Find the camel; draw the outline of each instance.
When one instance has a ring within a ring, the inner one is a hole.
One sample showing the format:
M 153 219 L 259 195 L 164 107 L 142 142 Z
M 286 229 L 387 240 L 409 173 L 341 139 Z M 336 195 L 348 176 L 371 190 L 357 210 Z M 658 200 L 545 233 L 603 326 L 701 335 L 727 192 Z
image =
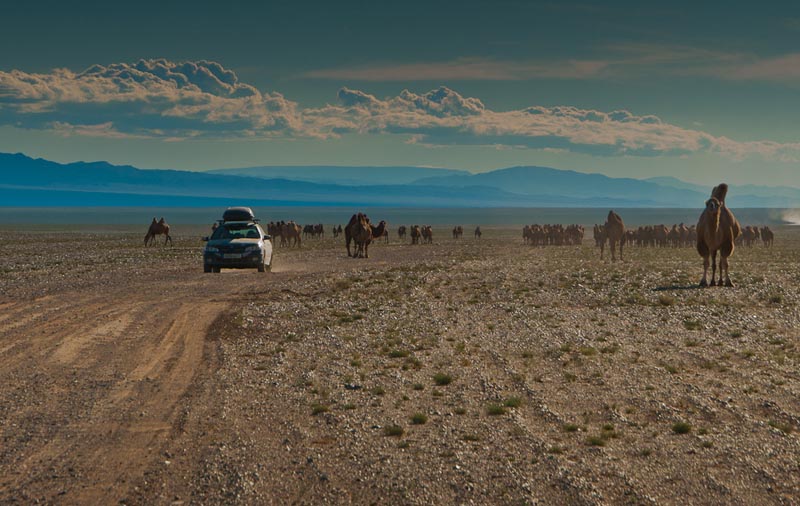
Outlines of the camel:
M 482 235 L 482 233 L 480 227 L 481 226 L 477 226 L 474 232 L 474 236 L 476 239 L 480 239 Z
M 353 214 L 353 216 L 345 229 L 346 240 L 346 244 L 348 251 L 348 256 L 355 258 L 369 258 L 368 251 L 368 247 L 374 237 L 381 237 L 386 229 L 386 221 L 381 221 L 377 227 L 371 225 L 367 216 L 363 213 Z M 355 249 L 352 255 L 350 253 L 350 241 L 354 241 Z
M 421 229 L 419 225 L 413 225 L 410 230 L 411 244 L 419 244 L 422 234 Z
M 359 222 L 362 216 L 362 212 L 357 214 L 353 214 L 347 225 L 346 225 L 344 229 L 347 252 L 349 257 L 354 256 L 351 254 L 350 245 L 351 241 L 354 240 L 355 234 L 359 226 Z
M 593 231 L 593 237 L 595 241 L 597 247 L 599 247 L 601 251 L 601 261 L 603 258 L 604 248 L 607 238 L 606 230 L 604 225 L 594 224 Z
M 169 233 L 170 227 L 162 216 L 157 222 L 154 216 L 147 233 L 144 239 L 145 246 L 147 246 L 155 243 L 155 237 L 162 234 L 165 235 L 165 239 L 164 246 L 168 241 L 171 246 L 172 244 L 172 240 Z
M 460 239 L 463 235 L 463 227 L 459 225 L 459 226 L 454 227 L 453 232 L 452 230 L 453 239 Z
M 388 244 L 388 236 L 389 236 L 387 224 L 383 219 L 377 226 L 370 225 L 368 218 L 367 221 L 370 227 L 372 235 L 372 238 L 376 238 L 375 239 L 383 237 Z M 364 257 L 368 258 L 368 254 Z M 368 247 L 369 242 L 366 246 Z M 366 248 L 365 253 L 366 255 Z
M 772 246 L 774 241 L 774 234 L 772 230 L 771 230 L 769 226 L 764 226 L 761 230 L 761 236 L 764 246 L 768 248 Z
M 699 285 L 703 287 L 709 286 L 707 279 L 710 257 L 712 269 L 711 286 L 722 285 L 723 272 L 725 277 L 725 285 L 732 288 L 733 284 L 730 279 L 728 258 L 733 254 L 735 248 L 734 243 L 742 232 L 741 226 L 733 214 L 725 205 L 725 199 L 728 189 L 728 184 L 722 183 L 712 190 L 711 198 L 706 201 L 706 206 L 699 219 L 697 226 L 697 250 L 704 260 L 704 273 Z M 721 255 L 718 282 L 716 278 L 717 264 L 716 260 L 717 252 Z
M 349 257 L 357 258 L 359 257 L 368 258 L 368 247 L 374 237 L 382 237 L 386 229 L 386 221 L 381 221 L 377 227 L 371 225 L 368 216 L 363 213 L 358 213 L 353 215 L 344 230 L 347 250 Z M 355 249 L 351 255 L 350 244 L 353 240 Z
M 303 228 L 292 220 L 287 223 L 281 222 L 281 235 L 282 239 L 281 244 L 294 246 L 301 247 L 302 239 L 302 234 Z
M 611 251 L 612 257 L 612 261 L 616 261 L 615 254 L 615 250 L 616 244 L 619 244 L 619 253 L 620 261 L 623 261 L 623 239 L 625 232 L 625 228 L 624 223 L 620 216 L 612 210 L 610 210 L 604 227 Z M 601 250 L 601 259 L 602 257 L 602 248 Z
M 421 233 L 422 233 L 423 242 L 427 244 L 432 244 L 433 242 L 433 232 L 432 227 L 431 225 L 427 225 L 422 227 Z
M 407 230 L 406 226 L 403 225 L 398 228 L 398 237 L 401 241 L 402 240 L 405 238 L 407 231 Z

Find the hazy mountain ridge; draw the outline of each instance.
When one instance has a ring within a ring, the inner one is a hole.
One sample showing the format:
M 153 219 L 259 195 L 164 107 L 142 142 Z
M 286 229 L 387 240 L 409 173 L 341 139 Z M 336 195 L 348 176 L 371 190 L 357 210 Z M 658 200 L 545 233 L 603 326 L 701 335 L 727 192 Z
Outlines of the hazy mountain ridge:
M 253 202 L 259 205 L 320 205 L 430 207 L 701 207 L 711 190 L 670 178 L 661 182 L 620 178 L 540 167 L 514 167 L 476 174 L 456 170 L 406 167 L 300 167 L 300 176 L 324 178 L 334 181 L 348 181 L 355 175 L 375 174 L 369 177 L 359 177 L 359 181 L 410 181 L 406 184 L 359 184 L 310 182 L 286 178 L 268 178 L 226 174 L 229 169 L 209 172 L 169 170 L 143 170 L 130 166 L 118 166 L 103 162 L 61 164 L 20 154 L 0 154 L 0 206 L 74 205 L 79 206 L 136 206 L 140 202 L 168 202 L 171 195 L 176 206 Z M 792 189 L 778 193 L 764 187 L 752 187 L 752 193 L 744 193 L 733 185 L 729 197 L 730 207 L 793 207 L 800 203 L 800 190 Z M 291 167 L 255 167 L 252 173 L 264 175 L 285 173 Z M 690 185 L 682 190 L 674 185 Z M 414 180 L 420 174 L 428 176 Z
M 222 175 L 231 175 L 253 177 L 265 179 L 281 179 L 328 184 L 360 186 L 409 184 L 423 178 L 456 175 L 469 175 L 468 171 L 453 169 L 420 167 L 408 166 L 359 166 L 355 167 L 333 166 L 261 166 L 244 168 L 216 169 L 207 172 Z

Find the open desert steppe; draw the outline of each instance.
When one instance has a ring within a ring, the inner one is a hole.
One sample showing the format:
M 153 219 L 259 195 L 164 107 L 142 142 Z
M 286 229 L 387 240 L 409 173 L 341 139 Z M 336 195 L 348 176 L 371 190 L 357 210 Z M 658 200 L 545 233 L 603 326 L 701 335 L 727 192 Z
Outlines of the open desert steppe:
M 626 248 L 624 262 L 601 261 L 588 232 L 583 246 L 537 247 L 523 245 L 520 227 L 483 227 L 483 239 L 451 239 L 449 227 L 436 227 L 432 246 L 398 241 L 393 223 L 391 243 L 371 245 L 369 259 L 348 259 L 341 239 L 305 240 L 302 248 L 276 248 L 273 272 L 239 271 L 203 274 L 201 240 L 208 227 L 174 227 L 175 246 L 142 247 L 143 229 L 127 227 L 4 227 L 0 237 L 0 504 L 669 504 L 798 504 L 800 497 L 800 228 L 776 227 L 775 247 L 737 248 L 730 264 L 735 288 L 697 288 L 703 262 L 694 249 Z

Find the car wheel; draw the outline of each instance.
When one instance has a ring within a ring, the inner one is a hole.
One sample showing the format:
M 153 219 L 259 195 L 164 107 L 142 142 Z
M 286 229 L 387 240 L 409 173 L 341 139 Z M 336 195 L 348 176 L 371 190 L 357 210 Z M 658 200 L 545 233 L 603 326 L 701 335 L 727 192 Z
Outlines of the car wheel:
M 214 267 L 212 267 L 212 272 L 215 273 L 220 273 L 221 269 L 220 267 L 216 266 Z
M 210 273 L 212 272 L 212 268 L 210 265 L 206 264 L 204 264 L 203 269 L 204 273 Z

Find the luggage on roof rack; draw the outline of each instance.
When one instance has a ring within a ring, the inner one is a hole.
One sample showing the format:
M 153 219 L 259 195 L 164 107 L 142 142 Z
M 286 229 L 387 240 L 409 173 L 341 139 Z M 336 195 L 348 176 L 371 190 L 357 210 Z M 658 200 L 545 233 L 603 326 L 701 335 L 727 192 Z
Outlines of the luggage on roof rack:
M 229 207 L 224 211 L 223 216 L 223 221 L 254 221 L 255 219 L 253 211 L 248 207 Z

